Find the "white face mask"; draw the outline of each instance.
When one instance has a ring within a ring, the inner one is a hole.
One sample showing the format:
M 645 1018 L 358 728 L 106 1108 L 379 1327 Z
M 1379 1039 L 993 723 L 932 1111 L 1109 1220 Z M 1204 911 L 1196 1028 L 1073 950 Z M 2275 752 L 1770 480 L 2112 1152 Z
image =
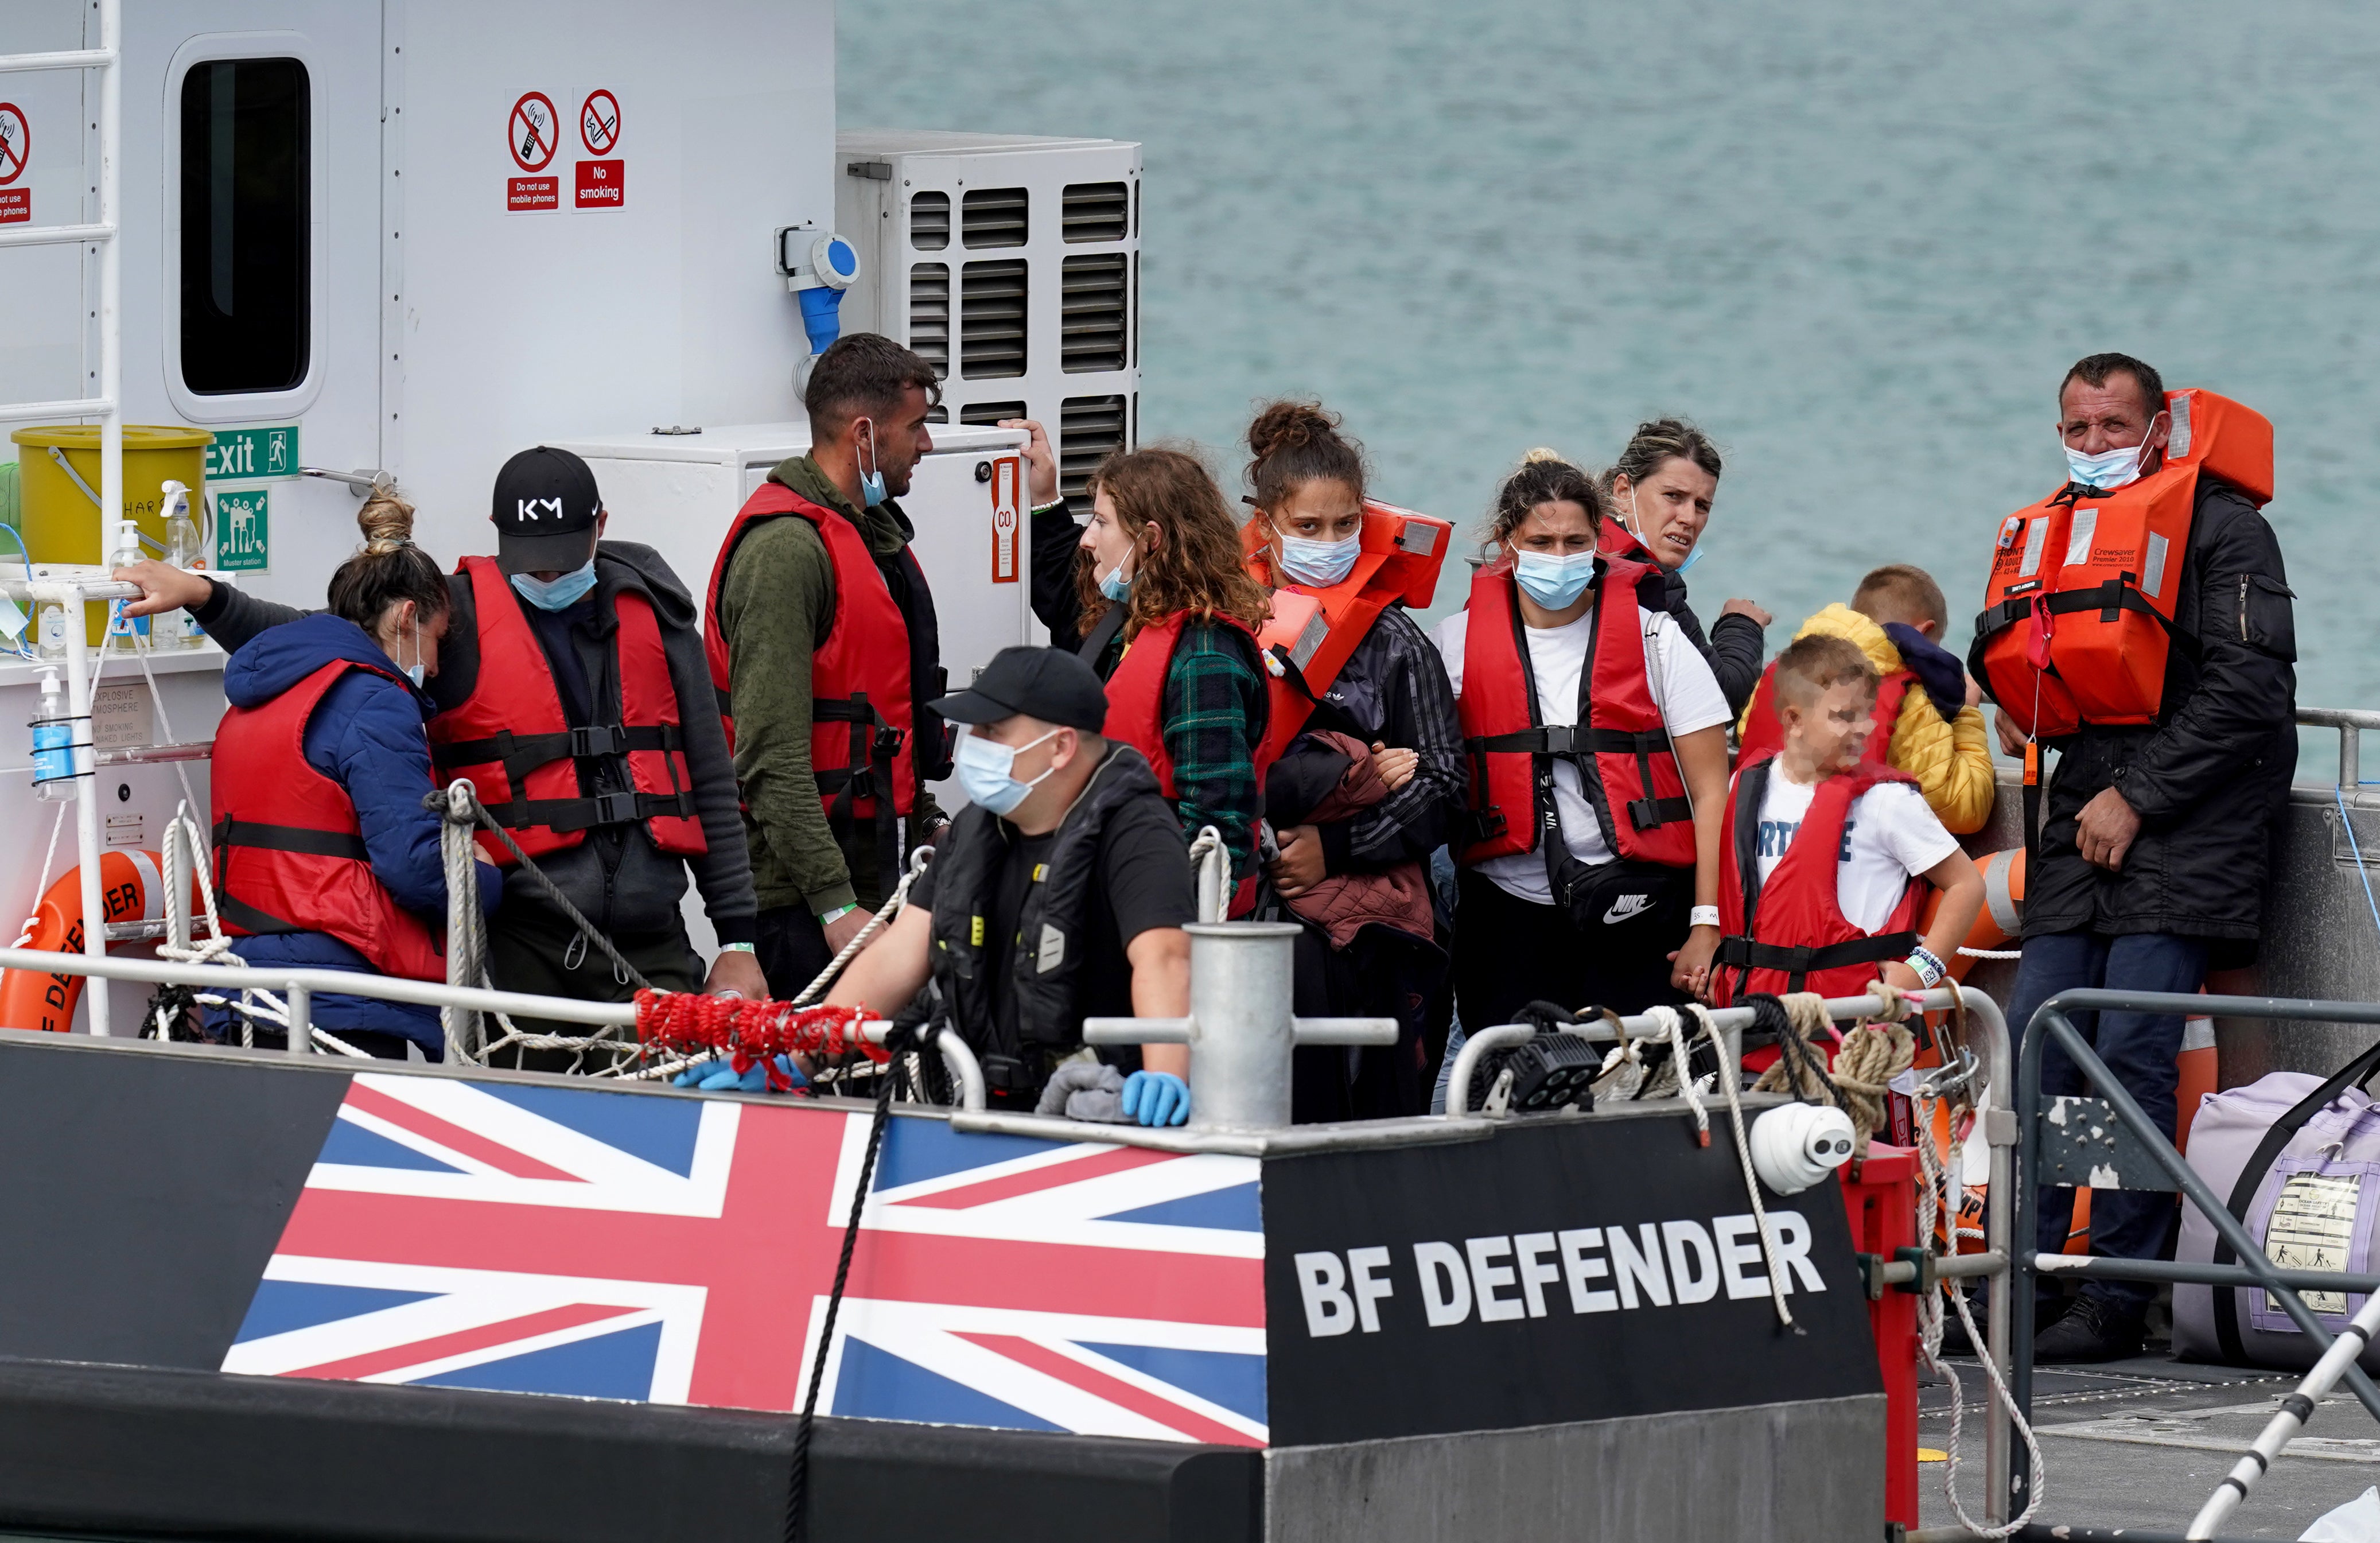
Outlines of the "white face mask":
M 2061 448 L 2069 464 L 2070 482 L 2107 491 L 2121 488 L 2140 479 L 2156 419 L 2153 417 L 2140 444 L 2114 449 L 2089 456 L 2065 444 L 2061 436 Z
M 1335 586 L 1347 578 L 1361 553 L 1361 532 L 1336 542 L 1303 538 L 1280 532 L 1281 576 L 1293 582 L 1321 588 Z

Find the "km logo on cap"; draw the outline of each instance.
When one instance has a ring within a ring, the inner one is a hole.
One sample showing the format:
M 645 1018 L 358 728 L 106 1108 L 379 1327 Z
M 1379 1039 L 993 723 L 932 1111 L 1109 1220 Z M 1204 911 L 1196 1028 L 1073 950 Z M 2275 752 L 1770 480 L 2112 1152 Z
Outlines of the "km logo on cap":
M 557 496 L 538 500 L 522 499 L 517 501 L 518 517 L 524 520 L 540 520 L 543 516 L 538 512 L 540 507 L 550 509 L 556 519 L 564 518 L 563 501 Z

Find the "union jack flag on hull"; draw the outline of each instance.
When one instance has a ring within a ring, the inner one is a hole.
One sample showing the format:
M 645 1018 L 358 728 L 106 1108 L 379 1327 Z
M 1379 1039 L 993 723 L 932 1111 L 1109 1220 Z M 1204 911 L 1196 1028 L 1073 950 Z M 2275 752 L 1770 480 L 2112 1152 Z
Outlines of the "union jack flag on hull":
M 356 1075 L 223 1367 L 224 1371 L 774 1410 L 797 1408 L 828 1296 L 868 1133 L 865 1112 L 434 1077 Z M 1262 1237 L 1256 1159 L 954 1133 L 939 1118 L 896 1116 L 887 1129 L 820 1403 L 838 1415 L 1260 1446 L 1267 1440 Z

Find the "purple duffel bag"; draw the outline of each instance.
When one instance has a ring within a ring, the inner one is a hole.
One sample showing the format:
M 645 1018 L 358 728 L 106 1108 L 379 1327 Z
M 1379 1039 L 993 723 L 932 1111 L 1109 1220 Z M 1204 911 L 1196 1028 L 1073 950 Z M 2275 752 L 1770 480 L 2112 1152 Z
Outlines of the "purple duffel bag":
M 2248 1086 L 2205 1097 L 2192 1125 L 2188 1161 L 2277 1263 L 2295 1269 L 2360 1273 L 2373 1272 L 2374 1222 L 2380 1222 L 2380 1107 L 2358 1086 L 2380 1067 L 2380 1044 L 2328 1080 L 2296 1073 L 2274 1073 Z M 2182 1284 L 2174 1288 L 2174 1349 L 2179 1358 L 2293 1368 L 2309 1367 L 2320 1353 L 2264 1289 Z M 2185 1199 L 2177 1257 L 2187 1262 L 2236 1262 L 2206 1220 Z M 2360 1294 L 2305 1292 L 2305 1302 L 2326 1329 L 2337 1331 L 2365 1301 Z M 2367 1348 L 2360 1360 L 2366 1369 L 2380 1374 L 2380 1344 Z

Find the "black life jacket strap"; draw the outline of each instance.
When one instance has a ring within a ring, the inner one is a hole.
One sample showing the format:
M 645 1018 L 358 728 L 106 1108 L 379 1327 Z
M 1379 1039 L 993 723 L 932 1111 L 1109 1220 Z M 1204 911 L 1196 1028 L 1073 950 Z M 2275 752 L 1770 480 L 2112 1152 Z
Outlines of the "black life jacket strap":
M 1906 958 L 1921 942 L 1914 930 L 1903 930 L 1820 946 L 1789 946 L 1760 942 L 1744 936 L 1722 937 L 1716 957 L 1718 964 L 1746 971 L 1756 969 L 1779 971 L 1788 974 L 1787 991 L 1800 991 L 1808 974 L 1862 964 L 1879 964 Z
M 474 740 L 451 742 L 432 747 L 435 759 L 442 771 L 494 761 L 504 763 L 509 776 L 517 762 L 532 769 L 556 759 L 615 756 L 636 751 L 683 751 L 685 741 L 678 724 L 632 725 L 614 724 L 584 726 L 541 735 L 514 735 L 508 731 Z
M 1598 754 L 1650 755 L 1669 752 L 1671 741 L 1666 730 L 1636 732 L 1571 725 L 1550 725 L 1464 739 L 1464 748 L 1475 753 L 1518 753 L 1571 758 Z
M 226 817 L 216 821 L 212 830 L 212 844 L 217 849 L 237 847 L 335 858 L 370 860 L 365 844 L 359 833 L 237 820 Z
M 813 699 L 812 722 L 849 723 L 851 727 L 845 767 L 814 772 L 820 792 L 833 796 L 827 811 L 831 829 L 839 838 L 856 832 L 874 851 L 881 893 L 889 895 L 898 881 L 900 867 L 898 818 L 888 805 L 894 793 L 894 764 L 905 737 L 902 731 L 883 718 L 862 690 L 846 699 Z M 871 808 L 862 813 L 856 803 L 868 799 Z

